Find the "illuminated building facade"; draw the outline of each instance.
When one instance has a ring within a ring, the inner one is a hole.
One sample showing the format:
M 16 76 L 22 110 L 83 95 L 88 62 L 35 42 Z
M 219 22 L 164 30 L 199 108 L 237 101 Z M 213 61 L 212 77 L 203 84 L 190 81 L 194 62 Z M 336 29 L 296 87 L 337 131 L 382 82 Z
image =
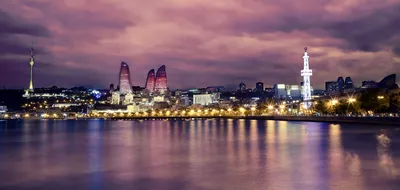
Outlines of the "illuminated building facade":
M 302 88 L 298 85 L 293 85 L 279 84 L 275 84 L 274 87 L 274 97 L 277 99 L 283 100 L 296 99 L 300 99 L 302 96 L 303 95 L 301 90 Z
M 153 93 L 155 89 L 155 85 L 156 81 L 155 73 L 154 69 L 151 69 L 148 73 L 146 81 L 145 88 L 146 89 L 151 93 Z
M 129 93 L 124 96 L 123 105 L 129 105 L 133 103 L 134 99 L 134 95 L 130 93 Z
M 120 100 L 121 101 L 119 92 L 113 92 L 111 98 L 111 104 L 118 105 L 120 104 Z
M 219 95 L 219 93 L 216 93 L 212 94 L 197 94 L 193 95 L 193 104 L 196 105 L 209 105 L 214 103 L 218 103 Z
M 164 94 L 167 90 L 167 78 L 166 69 L 165 65 L 163 65 L 157 70 L 155 80 L 155 91 L 159 92 L 160 94 Z
M 121 62 L 121 66 L 119 76 L 119 85 L 120 89 L 119 90 L 121 94 L 125 94 L 132 93 L 132 91 L 129 67 L 125 62 Z

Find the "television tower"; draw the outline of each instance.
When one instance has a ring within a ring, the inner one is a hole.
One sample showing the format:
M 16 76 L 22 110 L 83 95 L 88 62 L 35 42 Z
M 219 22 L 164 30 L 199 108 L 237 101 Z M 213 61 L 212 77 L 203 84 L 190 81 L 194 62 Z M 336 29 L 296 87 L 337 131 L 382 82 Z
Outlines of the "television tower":
M 307 47 L 304 48 L 305 52 L 303 57 L 304 61 L 304 67 L 302 71 L 301 69 L 301 76 L 303 76 L 304 80 L 303 93 L 303 97 L 305 108 L 309 108 L 310 106 L 311 95 L 311 91 L 310 76 L 312 76 L 312 70 L 309 69 L 309 61 L 308 59 L 309 57 L 307 53 Z
M 33 83 L 33 73 L 34 57 L 34 52 L 33 43 L 32 41 L 31 53 L 30 64 L 30 78 L 29 91 L 33 92 L 32 91 L 34 90 Z

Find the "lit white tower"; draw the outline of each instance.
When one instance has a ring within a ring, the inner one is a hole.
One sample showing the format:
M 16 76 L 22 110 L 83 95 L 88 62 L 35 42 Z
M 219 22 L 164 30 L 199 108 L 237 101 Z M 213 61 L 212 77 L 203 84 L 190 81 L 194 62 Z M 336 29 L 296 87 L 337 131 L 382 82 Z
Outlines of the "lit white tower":
M 33 85 L 33 73 L 34 57 L 34 53 L 33 44 L 32 42 L 31 53 L 30 64 L 30 78 L 29 91 L 33 91 L 34 90 Z
M 310 107 L 311 93 L 311 87 L 310 80 L 310 76 L 312 76 L 312 70 L 309 69 L 309 61 L 308 59 L 309 57 L 307 53 L 307 47 L 304 48 L 305 52 L 303 57 L 304 61 L 304 68 L 305 69 L 301 70 L 301 77 L 302 75 L 304 79 L 303 82 L 303 96 L 304 104 L 306 107 L 306 108 Z

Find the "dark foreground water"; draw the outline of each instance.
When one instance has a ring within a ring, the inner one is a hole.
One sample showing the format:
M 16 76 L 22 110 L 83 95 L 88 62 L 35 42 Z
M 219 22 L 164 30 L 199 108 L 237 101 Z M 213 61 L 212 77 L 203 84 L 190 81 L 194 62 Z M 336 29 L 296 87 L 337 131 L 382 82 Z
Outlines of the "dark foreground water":
M 333 189 L 343 190 L 380 189 L 400 189 L 400 130 L 393 127 L 384 131 L 384 127 L 365 125 L 333 125 L 322 123 L 215 119 L 213 120 L 174 121 L 105 121 L 101 120 L 77 121 L 0 121 L 0 189 L 8 189 L 12 190 L 27 189 L 53 190 L 110 189 L 120 190 L 129 189 L 173 190 L 186 189 L 234 190 L 253 189 L 289 190 L 294 189 L 316 190 Z

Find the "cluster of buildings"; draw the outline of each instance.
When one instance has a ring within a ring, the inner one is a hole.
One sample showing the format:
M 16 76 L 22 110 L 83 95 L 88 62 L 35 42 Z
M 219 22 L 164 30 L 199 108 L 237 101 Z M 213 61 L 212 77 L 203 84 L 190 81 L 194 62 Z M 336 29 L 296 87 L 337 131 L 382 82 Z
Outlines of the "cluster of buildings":
M 379 82 L 371 81 L 363 81 L 361 87 L 356 87 L 350 77 L 340 77 L 335 81 L 329 81 L 325 83 L 325 90 L 315 90 L 311 84 L 310 79 L 312 72 L 309 67 L 307 48 L 305 48 L 303 59 L 304 67 L 300 73 L 304 80 L 299 84 L 276 84 L 272 87 L 264 87 L 264 83 L 257 82 L 254 89 L 249 89 L 242 81 L 238 86 L 237 90 L 229 91 L 222 86 L 213 86 L 202 88 L 169 90 L 167 80 L 166 66 L 162 65 L 156 72 L 153 68 L 148 72 L 144 87 L 138 86 L 132 86 L 132 83 L 128 64 L 122 61 L 120 65 L 118 87 L 111 84 L 109 89 L 99 90 L 80 87 L 76 87 L 69 89 L 53 87 L 47 88 L 34 89 L 33 84 L 33 74 L 34 56 L 32 47 L 30 62 L 30 80 L 29 87 L 25 92 L 23 96 L 25 102 L 22 108 L 26 111 L 43 112 L 58 110 L 62 112 L 74 111 L 77 112 L 112 112 L 116 110 L 128 112 L 143 112 L 151 110 L 164 109 L 168 108 L 174 110 L 189 108 L 214 107 L 217 108 L 230 108 L 236 106 L 246 107 L 253 106 L 268 99 L 274 99 L 276 103 L 283 101 L 296 103 L 303 102 L 303 106 L 309 106 L 312 99 L 320 97 L 339 96 L 348 93 L 352 93 L 372 88 L 396 88 L 396 75 L 394 74 L 388 76 Z M 0 113 L 8 109 L 4 106 L 0 107 Z
M 330 96 L 339 96 L 345 94 L 360 92 L 369 89 L 377 89 L 375 88 L 384 89 L 394 89 L 399 87 L 396 83 L 396 74 L 392 74 L 385 77 L 380 81 L 378 82 L 370 80 L 371 81 L 363 81 L 361 85 L 362 86 L 356 87 L 354 84 L 351 78 L 347 76 L 344 80 L 343 77 L 338 77 L 337 81 L 329 81 L 325 82 L 325 95 Z
M 148 73 L 146 80 L 145 87 L 132 86 L 129 67 L 127 63 L 122 62 L 120 67 L 119 78 L 119 84 L 115 89 L 113 84 L 110 85 L 110 94 L 109 103 L 115 107 L 119 105 L 127 106 L 129 110 L 134 111 L 144 111 L 149 109 L 153 109 L 154 107 L 163 108 L 168 104 L 169 100 L 167 97 L 168 93 L 166 68 L 164 64 L 158 69 L 156 74 L 154 69 L 151 69 Z

